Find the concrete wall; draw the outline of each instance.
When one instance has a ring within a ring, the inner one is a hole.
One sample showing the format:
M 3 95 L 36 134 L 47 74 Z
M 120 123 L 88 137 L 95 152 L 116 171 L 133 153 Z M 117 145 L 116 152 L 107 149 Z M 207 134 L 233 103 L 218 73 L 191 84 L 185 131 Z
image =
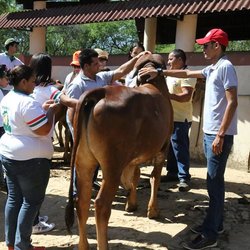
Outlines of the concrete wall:
M 239 81 L 239 89 L 238 94 L 239 94 L 238 117 L 238 134 L 235 138 L 235 142 L 228 162 L 228 166 L 236 169 L 240 169 L 246 171 L 250 170 L 250 117 L 250 64 L 250 52 L 233 52 L 228 54 L 229 58 L 232 62 L 235 65 Z M 190 133 L 190 151 L 192 160 L 199 162 L 204 162 L 205 160 L 203 152 L 202 140 L 203 136 L 202 127 L 203 100 L 202 95 L 202 89 L 201 91 L 201 95 L 195 97 L 192 127 Z M 72 57 L 53 57 L 53 78 L 64 82 L 65 76 L 71 71 L 70 62 Z M 187 53 L 188 63 L 190 69 L 201 69 L 210 63 L 203 59 L 202 53 Z M 127 61 L 127 56 L 122 56 L 116 55 L 110 57 L 108 64 L 111 69 L 114 69 L 123 63 Z M 28 57 L 26 58 L 20 58 L 26 63 L 28 63 L 29 59 Z M 164 58 L 166 59 L 168 55 L 164 54 Z

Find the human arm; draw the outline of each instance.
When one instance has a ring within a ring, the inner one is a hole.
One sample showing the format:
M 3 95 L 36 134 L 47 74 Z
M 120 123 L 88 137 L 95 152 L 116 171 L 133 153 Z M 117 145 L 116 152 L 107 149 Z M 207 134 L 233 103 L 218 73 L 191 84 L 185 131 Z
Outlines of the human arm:
M 137 60 L 142 56 L 146 54 L 150 54 L 152 52 L 146 51 L 144 51 L 140 53 L 136 56 L 131 59 L 127 62 L 123 64 L 118 68 L 115 70 L 114 71 L 113 78 L 112 76 L 112 81 L 114 81 L 118 80 L 122 77 L 130 72 L 133 68 Z
M 36 134 L 41 136 L 45 136 L 49 133 L 51 129 L 54 125 L 53 120 L 54 122 L 54 114 L 56 113 L 59 106 L 58 104 L 54 103 L 52 104 L 50 104 L 48 109 L 47 110 L 46 116 L 47 118 L 47 122 L 40 127 L 32 131 Z
M 68 113 L 67 111 L 68 117 L 68 119 L 72 126 L 73 124 L 75 109 L 76 108 L 68 108 Z
M 60 103 L 61 103 L 66 106 L 69 107 L 75 108 L 78 102 L 78 100 L 74 98 L 71 98 L 66 95 L 63 93 L 62 93 L 60 97 Z
M 222 151 L 224 141 L 224 137 L 226 132 L 229 127 L 235 113 L 236 109 L 238 105 L 237 96 L 237 88 L 235 87 L 234 87 L 227 89 L 225 92 L 227 101 L 227 105 L 221 124 L 220 128 L 217 134 L 215 139 L 212 144 L 212 151 L 217 155 L 221 153 Z
M 191 87 L 183 87 L 181 88 L 182 92 L 181 93 L 173 94 L 169 94 L 170 98 L 171 99 L 178 102 L 188 102 L 192 96 L 193 90 L 193 88 Z
M 205 78 L 201 70 L 191 71 L 193 70 L 162 70 L 162 75 L 167 76 L 175 77 L 180 78 Z M 150 75 L 150 78 L 146 81 L 150 81 L 150 80 L 155 78 L 159 73 L 157 70 L 150 67 L 146 68 L 143 68 L 139 70 L 139 77 L 145 76 L 146 75 Z

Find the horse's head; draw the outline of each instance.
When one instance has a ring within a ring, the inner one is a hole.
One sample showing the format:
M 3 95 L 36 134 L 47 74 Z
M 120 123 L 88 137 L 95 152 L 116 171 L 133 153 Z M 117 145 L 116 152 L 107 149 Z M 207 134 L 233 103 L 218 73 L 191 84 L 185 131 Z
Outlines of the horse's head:
M 145 54 L 145 55 L 140 57 L 137 61 L 134 67 L 135 69 L 134 78 L 137 74 L 138 76 L 138 71 L 142 68 L 149 67 L 156 68 L 154 69 L 159 68 L 166 69 L 166 65 L 162 56 L 158 54 Z M 137 83 L 138 85 L 142 84 L 147 83 L 147 79 L 151 76 L 148 75 L 146 75 L 142 77 L 137 79 Z

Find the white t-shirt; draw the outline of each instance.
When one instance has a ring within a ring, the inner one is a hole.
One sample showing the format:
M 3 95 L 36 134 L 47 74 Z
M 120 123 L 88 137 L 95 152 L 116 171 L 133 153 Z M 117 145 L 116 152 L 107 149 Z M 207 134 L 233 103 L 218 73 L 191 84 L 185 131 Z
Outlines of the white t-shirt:
M 49 85 L 45 86 L 36 86 L 32 94 L 32 95 L 36 101 L 38 101 L 42 106 L 45 101 L 50 100 L 59 101 L 61 96 L 62 92 L 59 90 L 53 85 Z
M 3 119 L 3 125 L 5 130 L 5 134 L 1 137 L 0 142 L 0 150 L 1 154 L 10 159 L 17 160 L 26 160 L 36 158 L 44 158 L 51 159 L 53 154 L 53 146 L 51 138 L 49 135 L 44 136 L 40 136 L 32 132 L 47 123 L 46 113 L 38 102 L 34 100 L 34 98 L 25 94 L 11 90 L 3 99 L 0 105 L 0 109 L 1 115 Z
M 22 65 L 24 64 L 21 60 L 14 56 L 13 55 L 13 60 L 10 59 L 9 55 L 4 52 L 5 53 L 0 53 L 0 64 L 6 65 L 6 66 L 8 70 L 12 69 L 16 66 Z M 7 85 L 4 89 L 3 87 L 4 90 L 8 90 L 12 89 L 12 86 L 11 85 Z
M 1 89 L 0 90 L 0 104 L 2 100 L 4 96 L 4 95 Z M 3 121 L 1 115 L 0 118 L 0 127 L 3 127 Z
M 45 101 L 50 100 L 59 101 L 61 96 L 62 92 L 59 90 L 53 85 L 48 85 L 46 86 L 36 86 L 32 94 L 31 94 L 34 98 L 37 101 L 42 105 L 43 105 Z M 54 127 L 53 125 L 49 133 L 50 137 L 53 137 Z
M 0 64 L 2 64 L 6 65 L 6 66 L 8 70 L 12 69 L 16 66 L 22 65 L 24 64 L 21 60 L 14 56 L 13 59 L 14 60 L 11 60 L 8 54 L 4 53 L 0 53 Z

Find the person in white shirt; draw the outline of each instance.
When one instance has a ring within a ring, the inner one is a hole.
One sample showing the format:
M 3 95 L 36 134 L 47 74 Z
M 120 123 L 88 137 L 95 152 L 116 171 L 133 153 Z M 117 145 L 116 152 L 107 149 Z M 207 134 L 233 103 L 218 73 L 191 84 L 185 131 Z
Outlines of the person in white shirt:
M 17 66 L 24 64 L 21 60 L 16 57 L 15 56 L 18 50 L 19 41 L 17 39 L 13 38 L 10 38 L 6 40 L 4 44 L 6 51 L 2 53 L 0 53 L 0 64 L 2 65 L 6 65 L 7 70 L 10 70 Z M 3 93 L 5 94 L 13 87 L 9 85 L 8 85 L 4 88 L 2 89 L 4 90 Z
M 6 175 L 6 179 L 8 190 L 8 195 L 5 208 L 5 238 L 6 244 L 9 250 L 20 249 L 26 249 L 41 250 L 46 247 L 33 247 L 31 243 L 31 236 L 33 223 L 36 216 L 44 199 L 50 172 L 51 160 L 53 153 L 53 144 L 49 132 L 53 124 L 53 115 L 57 112 L 58 104 L 47 102 L 43 106 L 39 103 L 30 95 L 33 91 L 35 86 L 35 77 L 31 68 L 25 65 L 21 65 L 15 67 L 10 73 L 9 80 L 13 88 L 2 100 L 0 106 L 0 110 L 3 120 L 3 124 L 5 132 L 0 141 L 0 150 L 2 157 L 2 164 Z
M 1 102 L 4 96 L 3 91 L 2 93 L 2 88 L 6 87 L 8 85 L 7 70 L 6 66 L 4 65 L 0 65 L 0 102 Z M 0 190 L 7 191 L 7 188 L 3 172 L 1 161 L 0 162 Z M 3 126 L 3 121 L 1 115 L 0 117 L 0 139 L 5 132 Z

